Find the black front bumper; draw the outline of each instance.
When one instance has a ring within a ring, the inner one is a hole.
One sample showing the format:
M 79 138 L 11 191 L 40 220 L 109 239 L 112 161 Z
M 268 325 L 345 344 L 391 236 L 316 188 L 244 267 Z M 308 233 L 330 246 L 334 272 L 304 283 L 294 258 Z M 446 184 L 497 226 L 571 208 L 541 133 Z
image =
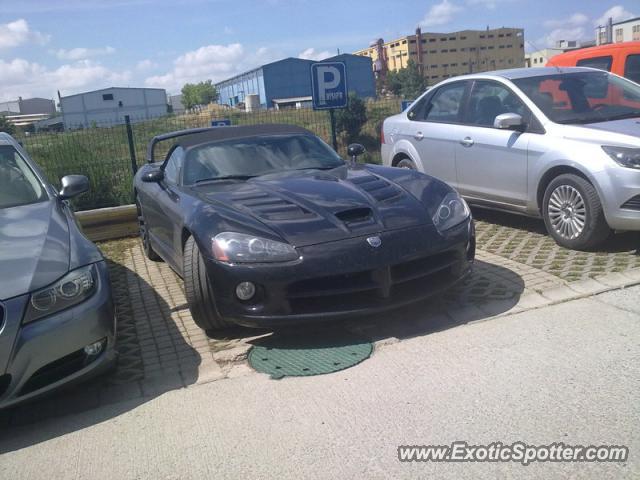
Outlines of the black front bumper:
M 279 264 L 231 265 L 218 262 L 210 258 L 206 259 L 207 271 L 213 286 L 217 311 L 224 318 L 240 325 L 266 327 L 320 320 L 328 320 L 374 313 L 409 304 L 431 296 L 451 286 L 470 272 L 475 252 L 475 234 L 473 221 L 469 220 L 442 235 L 432 226 L 422 226 L 409 229 L 390 231 L 379 234 L 383 244 L 376 248 L 369 246 L 365 236 L 300 248 L 301 257 L 298 261 Z M 253 300 L 241 302 L 235 295 L 235 287 L 242 281 L 252 281 L 258 288 Z

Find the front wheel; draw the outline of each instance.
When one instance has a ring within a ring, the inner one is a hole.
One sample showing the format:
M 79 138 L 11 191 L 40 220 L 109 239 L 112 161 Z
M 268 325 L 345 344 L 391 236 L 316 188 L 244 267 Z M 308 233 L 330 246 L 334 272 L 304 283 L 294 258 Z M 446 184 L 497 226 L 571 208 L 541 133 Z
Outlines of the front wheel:
M 411 169 L 412 170 L 417 170 L 417 168 L 415 164 L 411 159 L 407 158 L 404 158 L 400 160 L 396 166 L 399 168 Z
M 206 269 L 202 255 L 193 237 L 189 237 L 185 244 L 183 258 L 183 270 L 186 299 L 194 321 L 200 328 L 206 331 L 219 330 L 231 326 L 231 323 L 225 320 L 217 313 L 213 291 Z
M 605 218 L 602 206 L 597 192 L 591 183 L 579 176 L 572 174 L 563 174 L 552 180 L 546 188 L 543 203 L 543 216 L 548 232 L 559 245 L 576 250 L 585 250 L 593 248 L 607 239 L 611 232 Z

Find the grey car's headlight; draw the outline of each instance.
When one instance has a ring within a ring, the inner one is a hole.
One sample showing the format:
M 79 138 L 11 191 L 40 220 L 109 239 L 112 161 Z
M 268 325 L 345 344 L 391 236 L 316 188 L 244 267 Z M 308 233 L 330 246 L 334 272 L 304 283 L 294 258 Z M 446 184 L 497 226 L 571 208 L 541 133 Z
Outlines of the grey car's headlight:
M 616 162 L 622 166 L 630 168 L 640 169 L 640 148 L 634 148 L 611 146 L 602 146 L 602 149 Z
M 95 265 L 90 265 L 72 271 L 56 282 L 48 287 L 32 293 L 30 297 L 23 323 L 27 323 L 48 316 L 82 302 L 94 293 L 96 280 L 96 274 Z
M 439 232 L 443 232 L 465 221 L 470 215 L 470 211 L 468 206 L 464 199 L 455 192 L 449 192 L 444 198 L 433 216 L 433 222 Z
M 282 262 L 296 260 L 299 256 L 294 247 L 286 243 L 272 240 L 256 236 L 232 232 L 223 232 L 212 238 L 212 248 L 214 256 L 217 260 L 229 263 L 251 263 Z

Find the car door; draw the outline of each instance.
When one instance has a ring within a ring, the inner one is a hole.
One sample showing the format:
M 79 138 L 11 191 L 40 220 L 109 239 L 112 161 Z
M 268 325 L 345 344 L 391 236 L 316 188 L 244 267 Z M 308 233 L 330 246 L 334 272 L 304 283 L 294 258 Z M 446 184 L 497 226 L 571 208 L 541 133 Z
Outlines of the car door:
M 155 198 L 157 215 L 152 219 L 152 223 L 149 227 L 165 258 L 170 258 L 175 268 L 181 269 L 182 252 L 180 250 L 181 245 L 176 245 L 176 232 L 181 233 L 182 226 L 181 195 L 180 188 L 182 167 L 184 162 L 184 149 L 179 146 L 175 146 L 168 152 L 168 156 L 161 168 L 164 170 L 164 179 L 159 183 L 155 193 Z
M 530 123 L 533 118 L 531 113 L 519 97 L 508 87 L 500 82 L 489 80 L 475 80 L 472 85 L 464 117 L 465 125 L 457 130 L 456 155 L 456 167 L 459 193 L 473 200 L 490 203 L 505 208 L 524 209 L 527 199 L 527 151 L 530 133 L 519 131 L 493 128 L 495 117 L 504 113 L 515 113 L 521 115 L 526 123 Z
M 469 81 L 455 81 L 435 88 L 433 92 L 422 102 L 414 107 L 408 114 L 408 124 L 407 131 L 403 132 L 407 140 L 411 142 L 417 152 L 424 172 L 445 181 L 455 187 L 457 183 L 455 163 L 455 147 L 461 134 L 461 123 L 462 107 Z

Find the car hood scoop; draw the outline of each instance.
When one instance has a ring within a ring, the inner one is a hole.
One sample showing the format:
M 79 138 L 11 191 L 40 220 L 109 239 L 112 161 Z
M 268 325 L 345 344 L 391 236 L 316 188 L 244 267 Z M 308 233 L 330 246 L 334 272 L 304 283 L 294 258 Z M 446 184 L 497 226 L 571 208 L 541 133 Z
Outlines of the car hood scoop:
M 4 300 L 39 289 L 57 280 L 68 271 L 70 254 L 69 247 L 69 229 L 66 219 L 55 206 L 54 200 L 22 206 L 0 209 L 0 300 Z
M 341 167 L 329 172 L 319 171 L 303 171 L 258 177 L 243 183 L 236 183 L 231 187 L 216 188 L 213 184 L 208 191 L 200 189 L 200 197 L 210 202 L 219 202 L 258 220 L 295 246 L 303 246 L 376 233 L 386 230 L 410 227 L 431 222 L 422 203 L 399 186 L 386 179 L 372 173 L 365 167 L 350 169 Z

